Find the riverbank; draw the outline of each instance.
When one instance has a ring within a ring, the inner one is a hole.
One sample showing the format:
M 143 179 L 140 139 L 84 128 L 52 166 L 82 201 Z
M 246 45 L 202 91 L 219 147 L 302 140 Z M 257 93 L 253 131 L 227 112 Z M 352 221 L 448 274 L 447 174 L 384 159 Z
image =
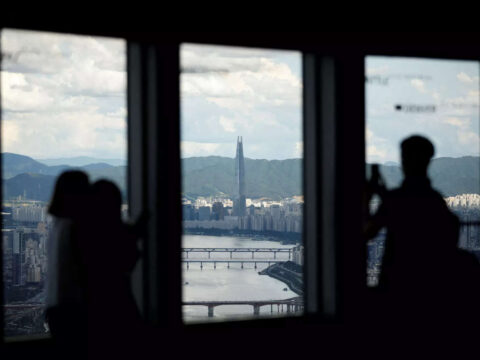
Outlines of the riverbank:
M 213 229 L 199 228 L 183 228 L 183 235 L 196 235 L 219 236 L 226 236 L 247 237 L 252 240 L 263 240 L 278 241 L 282 243 L 282 245 L 294 245 L 302 243 L 302 234 L 298 233 L 287 232 L 265 231 L 238 230 L 239 229 L 231 230 L 218 229 L 212 228 Z
M 290 261 L 279 263 L 274 264 L 263 270 L 259 272 L 259 275 L 267 275 L 278 280 L 283 282 L 294 292 L 300 296 L 303 296 L 303 271 L 302 266 L 296 264 Z

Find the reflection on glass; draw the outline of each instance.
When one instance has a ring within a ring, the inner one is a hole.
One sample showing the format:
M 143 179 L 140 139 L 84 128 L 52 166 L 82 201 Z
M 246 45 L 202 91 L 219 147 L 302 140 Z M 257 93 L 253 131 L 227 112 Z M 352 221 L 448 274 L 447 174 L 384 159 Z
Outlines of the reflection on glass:
M 301 54 L 293 52 L 185 44 L 181 48 L 181 149 L 183 178 L 182 191 L 183 225 L 182 256 L 183 276 L 183 318 L 186 322 L 302 314 L 303 309 L 302 180 L 302 110 Z
M 370 177 L 370 164 L 379 163 L 380 172 L 388 188 L 400 186 L 403 177 L 399 149 L 400 141 L 409 135 L 418 134 L 428 137 L 435 146 L 436 154 L 429 167 L 429 176 L 432 182 L 432 186 L 442 193 L 450 209 L 458 215 L 461 221 L 468 223 L 480 220 L 480 123 L 479 114 L 480 80 L 479 62 L 370 56 L 366 60 L 366 140 L 367 176 Z M 375 286 L 378 280 L 384 246 L 385 232 L 369 244 L 368 285 Z M 463 225 L 458 246 L 480 254 L 480 239 L 477 225 Z M 375 198 L 370 205 L 372 209 L 379 205 Z
M 1 80 L 2 108 L 1 137 L 2 151 L 2 222 L 4 299 L 5 333 L 6 337 L 48 333 L 48 327 L 44 321 L 45 285 L 47 266 L 47 248 L 52 219 L 46 212 L 57 176 L 66 169 L 77 168 L 87 172 L 91 181 L 101 178 L 112 180 L 119 186 L 126 199 L 126 67 L 125 42 L 120 40 L 27 31 L 5 30 L 1 32 L 2 57 Z

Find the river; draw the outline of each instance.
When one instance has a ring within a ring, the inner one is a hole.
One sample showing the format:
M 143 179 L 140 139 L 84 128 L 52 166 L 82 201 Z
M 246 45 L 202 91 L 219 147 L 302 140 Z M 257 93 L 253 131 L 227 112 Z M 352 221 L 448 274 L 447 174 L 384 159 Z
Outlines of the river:
M 198 263 L 193 263 L 188 267 L 183 263 L 183 291 L 182 295 L 183 301 L 236 300 L 273 300 L 286 299 L 298 296 L 295 292 L 291 291 L 284 283 L 265 275 L 259 275 L 258 272 L 266 268 L 268 264 L 257 264 L 257 269 L 254 268 L 254 264 L 245 264 L 242 270 L 240 264 L 231 264 L 229 269 L 226 264 L 217 264 L 215 270 L 213 264 L 203 264 L 203 270 Z M 283 245 L 278 241 L 245 237 L 223 236 L 184 235 L 182 241 L 182 247 L 197 248 L 211 247 L 234 248 L 291 248 L 293 245 Z M 249 318 L 253 316 L 252 305 L 225 305 L 214 307 L 214 318 L 207 318 L 207 306 L 183 306 L 183 318 L 185 322 L 195 322 L 211 320 L 223 320 Z M 251 253 L 233 253 L 233 260 L 245 259 L 251 261 Z M 208 253 L 189 253 L 189 259 L 208 259 Z M 211 253 L 211 259 L 230 259 L 230 253 Z M 271 316 L 271 306 L 261 306 L 260 311 L 260 316 Z M 273 253 L 255 253 L 255 259 L 268 258 L 273 260 Z M 288 253 L 277 253 L 277 260 L 288 260 Z M 277 313 L 277 305 L 273 305 L 273 316 L 286 315 L 286 313 Z

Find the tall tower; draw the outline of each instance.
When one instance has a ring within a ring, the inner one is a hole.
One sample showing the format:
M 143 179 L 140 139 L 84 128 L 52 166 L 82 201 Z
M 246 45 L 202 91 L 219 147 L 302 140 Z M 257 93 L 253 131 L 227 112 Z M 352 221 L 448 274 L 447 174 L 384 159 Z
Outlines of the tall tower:
M 245 185 L 245 168 L 243 150 L 243 140 L 240 135 L 237 139 L 237 144 L 235 162 L 235 183 L 234 192 L 233 211 L 233 215 L 238 216 L 246 216 L 246 208 Z

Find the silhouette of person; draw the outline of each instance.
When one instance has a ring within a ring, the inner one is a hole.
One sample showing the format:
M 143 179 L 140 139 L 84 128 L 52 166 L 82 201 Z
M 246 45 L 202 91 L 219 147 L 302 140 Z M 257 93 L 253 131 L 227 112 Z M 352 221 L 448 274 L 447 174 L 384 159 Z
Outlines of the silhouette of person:
M 477 297 L 476 283 L 480 279 L 479 268 L 473 255 L 457 248 L 460 224 L 458 218 L 450 212 L 442 196 L 432 188 L 427 173 L 429 163 L 434 154 L 433 144 L 425 137 L 414 135 L 402 141 L 401 146 L 402 169 L 404 174 L 404 180 L 400 187 L 387 192 L 377 186 L 375 192 L 380 193 L 382 202 L 377 212 L 368 220 L 365 234 L 367 239 L 373 239 L 383 227 L 387 228 L 387 235 L 378 290 L 382 295 L 375 305 L 381 319 L 408 321 L 441 322 L 458 320 L 473 316 Z
M 106 341 L 109 337 L 118 344 L 119 340 L 131 341 L 132 337 L 141 326 L 140 317 L 133 295 L 130 284 L 130 275 L 139 257 L 137 246 L 138 235 L 126 224 L 121 220 L 121 206 L 122 200 L 121 193 L 117 186 L 108 180 L 99 180 L 92 185 L 92 201 L 90 235 L 83 245 L 82 252 L 87 269 L 88 277 L 89 329 L 89 337 L 93 344 Z
M 86 332 L 86 311 L 85 272 L 79 254 L 79 244 L 81 236 L 80 228 L 84 227 L 87 211 L 89 188 L 88 176 L 80 171 L 68 171 L 63 173 L 58 177 L 48 212 L 53 216 L 53 222 L 47 246 L 48 267 L 46 303 L 47 303 L 46 317 L 52 336 L 61 350 L 68 350 L 73 344 L 77 349 L 85 348 Z

